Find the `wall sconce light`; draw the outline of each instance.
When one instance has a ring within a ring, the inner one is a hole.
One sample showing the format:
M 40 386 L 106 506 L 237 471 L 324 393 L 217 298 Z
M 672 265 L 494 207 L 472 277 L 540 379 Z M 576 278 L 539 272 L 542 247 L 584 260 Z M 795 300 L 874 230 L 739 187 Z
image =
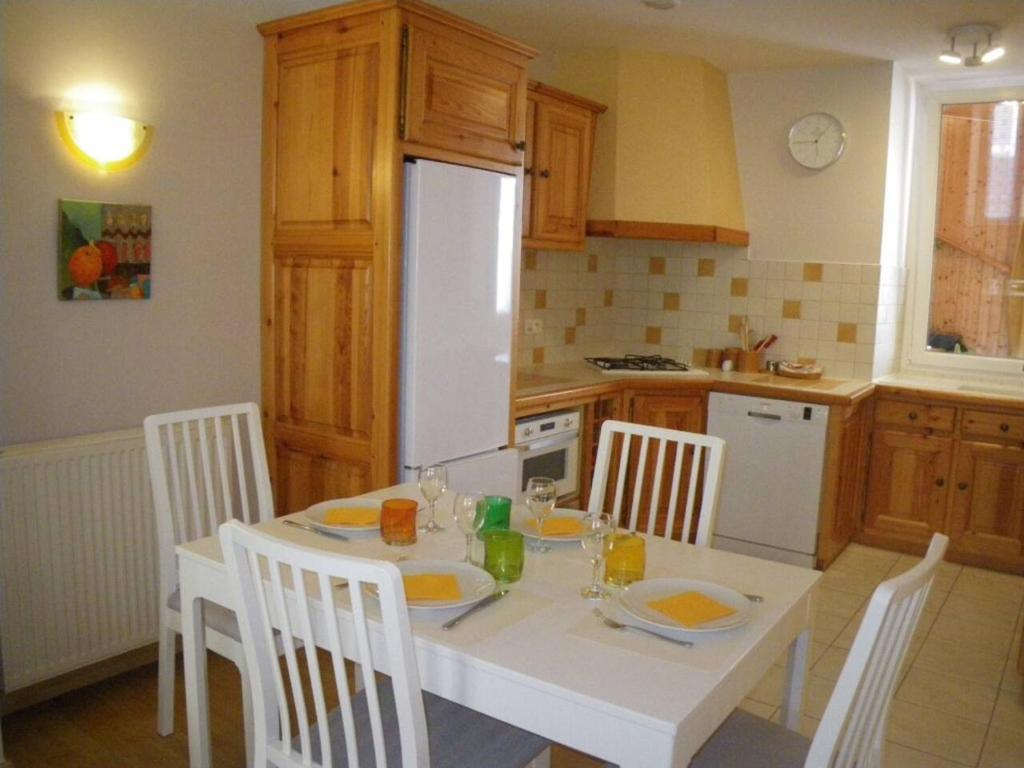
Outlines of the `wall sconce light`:
M 62 111 L 56 113 L 58 131 L 65 144 L 74 155 L 90 166 L 102 172 L 121 170 L 134 164 L 145 154 L 152 139 L 153 127 L 132 119 L 106 113 L 82 111 Z

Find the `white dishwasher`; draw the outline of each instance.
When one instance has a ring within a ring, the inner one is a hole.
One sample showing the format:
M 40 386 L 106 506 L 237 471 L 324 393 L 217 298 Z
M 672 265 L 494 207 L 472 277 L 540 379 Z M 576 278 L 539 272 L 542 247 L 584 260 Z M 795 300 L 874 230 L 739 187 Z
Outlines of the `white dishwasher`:
M 829 408 L 821 405 L 746 396 L 712 393 L 709 402 L 708 433 L 726 440 L 725 463 L 713 547 L 811 568 L 815 566 L 825 447 Z

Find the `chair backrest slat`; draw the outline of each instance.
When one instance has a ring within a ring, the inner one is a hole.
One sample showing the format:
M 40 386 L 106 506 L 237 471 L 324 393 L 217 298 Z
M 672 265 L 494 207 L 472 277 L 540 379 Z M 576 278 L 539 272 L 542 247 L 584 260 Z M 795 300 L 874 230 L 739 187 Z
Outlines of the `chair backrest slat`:
M 923 561 L 910 570 L 879 585 L 874 592 L 843 669 L 818 727 L 805 763 L 805 767 L 854 768 L 879 765 L 883 750 L 886 722 L 897 680 L 939 564 L 948 546 L 948 537 L 935 533 Z
M 176 545 L 216 533 L 219 524 L 240 514 L 248 522 L 271 520 L 274 514 L 272 494 L 258 408 L 253 402 L 153 415 L 144 420 L 144 430 L 157 525 L 160 566 L 160 598 L 162 606 L 177 586 L 177 562 L 174 549 Z
M 716 437 L 651 426 L 608 420 L 602 426 L 588 506 L 588 512 L 605 511 L 607 484 L 615 454 L 613 447 L 617 437 L 621 437 L 614 502 L 610 511 L 616 525 L 624 524 L 634 532 L 640 524 L 639 513 L 646 498 L 646 532 L 652 536 L 664 524 L 663 535 L 671 539 L 675 527 L 679 505 L 683 501 L 682 539 L 687 541 L 699 498 L 700 502 L 700 516 L 695 543 L 704 546 L 710 545 L 717 510 L 725 447 L 724 441 Z M 626 487 L 632 483 L 631 504 L 628 518 L 624 522 L 622 504 Z M 653 472 L 649 471 L 647 458 L 652 442 L 658 446 Z M 630 459 L 630 446 L 635 438 L 640 440 L 639 456 L 633 463 Z M 669 483 L 668 506 L 662 507 L 663 487 Z M 665 478 L 666 464 L 672 464 L 671 477 Z M 667 461 L 670 449 L 675 451 L 674 461 Z M 686 461 L 690 461 L 690 472 L 686 472 Z
M 421 768 L 429 765 L 426 723 L 415 652 L 401 575 L 394 563 L 345 556 L 291 544 L 231 520 L 220 527 L 220 538 L 233 590 L 252 691 L 255 763 L 283 766 L 335 766 L 343 757 L 328 746 L 339 743 L 331 729 L 343 728 L 348 768 L 358 768 L 359 744 L 371 738 L 376 767 L 386 767 L 386 737 L 375 669 L 388 669 L 394 697 L 403 768 Z M 353 704 L 354 693 L 346 678 L 345 658 L 360 663 L 370 728 L 357 732 Z M 324 679 L 328 671 L 333 674 L 341 721 L 327 715 Z M 274 647 L 274 631 L 284 649 L 285 663 L 279 665 Z M 312 731 L 305 702 L 311 696 L 317 721 Z M 290 698 L 299 735 L 296 746 L 288 712 Z M 330 653 L 331 665 L 319 664 L 317 645 Z M 331 579 L 348 579 L 349 589 L 336 590 Z M 305 676 L 298 662 L 299 641 L 306 657 Z M 366 590 L 376 592 L 371 610 Z M 280 721 L 280 738 L 274 726 Z M 379 607 L 379 620 L 373 615 Z

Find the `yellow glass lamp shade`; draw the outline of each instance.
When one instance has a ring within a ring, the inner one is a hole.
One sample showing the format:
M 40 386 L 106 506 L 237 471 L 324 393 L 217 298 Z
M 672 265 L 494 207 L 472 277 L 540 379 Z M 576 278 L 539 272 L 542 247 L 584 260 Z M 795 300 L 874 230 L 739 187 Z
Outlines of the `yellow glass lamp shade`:
M 65 144 L 74 155 L 90 166 L 101 171 L 120 170 L 131 166 L 145 154 L 152 139 L 153 127 L 122 116 L 93 112 L 79 112 L 63 111 L 56 114 L 58 131 Z

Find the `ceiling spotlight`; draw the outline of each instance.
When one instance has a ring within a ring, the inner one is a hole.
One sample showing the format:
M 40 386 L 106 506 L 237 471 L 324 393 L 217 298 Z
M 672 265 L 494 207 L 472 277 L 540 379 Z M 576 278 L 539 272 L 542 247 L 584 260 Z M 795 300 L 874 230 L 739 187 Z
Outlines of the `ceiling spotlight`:
M 988 24 L 969 24 L 956 27 L 949 31 L 949 47 L 939 55 L 939 60 L 944 63 L 954 65 L 962 64 L 968 67 L 975 67 L 995 61 L 1002 57 L 1005 53 L 1005 48 L 1001 46 L 993 46 L 993 36 L 1000 30 L 996 27 Z M 967 51 L 966 55 L 958 52 L 958 42 Z
M 679 4 L 680 0 L 643 0 L 644 5 L 650 8 L 658 10 L 669 10 L 676 7 Z

